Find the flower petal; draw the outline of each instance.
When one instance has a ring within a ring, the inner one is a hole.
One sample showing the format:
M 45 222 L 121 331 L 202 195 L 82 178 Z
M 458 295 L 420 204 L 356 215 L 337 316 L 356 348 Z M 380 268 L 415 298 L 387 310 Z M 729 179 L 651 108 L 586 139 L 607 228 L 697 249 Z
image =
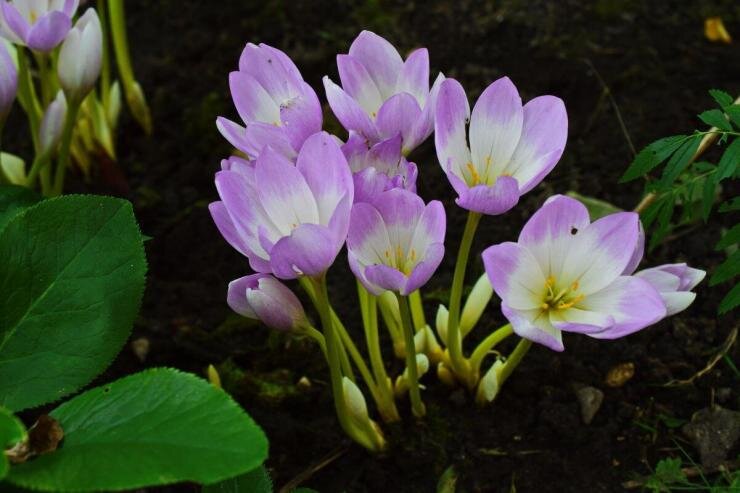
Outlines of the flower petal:
M 30 28 L 26 42 L 31 49 L 41 52 L 46 53 L 52 50 L 62 42 L 69 31 L 71 27 L 71 21 L 69 17 L 60 11 L 52 11 L 44 15 Z
M 508 77 L 501 77 L 486 88 L 478 99 L 473 109 L 470 119 L 470 147 L 473 163 L 482 177 L 498 177 L 504 172 L 517 146 L 522 132 L 523 116 L 522 101 L 516 88 Z
M 380 135 L 384 139 L 392 138 L 400 133 L 405 143 L 410 137 L 414 126 L 421 115 L 421 109 L 413 96 L 407 93 L 400 93 L 391 97 L 383 104 L 378 113 L 376 121 L 376 125 Z
M 250 305 L 247 299 L 247 290 L 257 287 L 259 279 L 270 277 L 266 274 L 254 274 L 235 279 L 229 283 L 227 293 L 227 303 L 229 307 L 237 313 L 247 318 L 258 319 L 257 315 Z
M 233 248 L 246 257 L 250 256 L 250 250 L 239 234 L 223 202 L 217 201 L 209 204 L 209 210 L 216 226 L 223 237 Z
M 568 129 L 568 119 L 563 101 L 559 98 L 552 96 L 540 96 L 528 102 L 523 108 L 523 125 L 520 139 L 509 163 L 504 171 L 519 181 L 522 195 L 531 190 L 554 168 L 561 156 L 566 144 Z
M 505 305 L 520 310 L 540 310 L 546 289 L 546 278 L 542 272 L 537 261 L 525 247 L 513 242 L 506 242 L 487 248 L 482 254 L 484 267 L 494 289 Z
M 245 139 L 246 128 L 224 117 L 219 116 L 216 121 L 216 125 L 218 130 L 225 139 L 235 148 L 248 154 L 250 153 L 246 150 L 247 146 Z
M 280 109 L 281 127 L 287 136 L 294 149 L 300 149 L 304 142 L 309 136 L 321 131 L 323 117 L 322 112 L 321 105 L 316 94 L 309 85 L 301 81 L 302 95 L 287 101 L 282 104 Z
M 623 275 L 630 275 L 634 273 L 636 269 L 639 265 L 644 255 L 645 243 L 645 234 L 643 226 L 640 221 L 639 227 L 637 243 L 630 259 L 622 274 Z
M 333 263 L 341 247 L 336 244 L 333 236 L 327 227 L 313 224 L 301 224 L 288 236 L 281 239 L 275 244 L 270 253 L 272 266 L 274 275 L 281 279 L 294 279 L 301 275 L 316 276 L 323 274 Z
M 498 215 L 507 212 L 517 204 L 519 199 L 519 192 L 516 179 L 506 176 L 500 176 L 492 186 L 482 185 L 475 186 L 464 191 L 456 201 L 459 206 L 468 210 L 490 215 Z
M 418 289 L 428 282 L 440 264 L 444 256 L 444 245 L 441 243 L 434 243 L 427 246 L 423 259 L 413 268 L 404 287 L 399 293 L 405 296 Z
M 273 48 L 272 51 L 263 48 L 268 45 L 255 45 L 249 42 L 245 47 L 240 57 L 239 66 L 240 72 L 247 74 L 255 79 L 259 84 L 272 98 L 276 103 L 280 105 L 296 96 L 299 90 L 299 84 L 303 80 L 299 72 L 296 78 L 291 66 L 287 70 L 283 63 L 287 56 L 278 58 L 274 57 L 274 52 L 279 50 Z
M 343 55 L 341 54 L 337 56 L 337 65 L 342 88 L 349 96 L 356 100 L 365 112 L 369 115 L 374 118 L 377 114 L 383 102 L 379 90 L 363 64 L 350 55 Z
M 13 2 L 3 1 L 0 3 L 0 7 L 5 27 L 8 27 L 3 31 L 8 31 L 12 34 L 14 34 L 17 39 L 25 44 L 30 28 L 29 24 L 19 12 Z
M 281 123 L 280 114 L 280 109 L 277 103 L 254 77 L 244 72 L 231 72 L 229 79 L 229 83 L 232 97 L 237 110 L 240 116 L 245 123 L 261 122 L 280 126 Z
M 429 54 L 427 48 L 420 48 L 415 50 L 409 55 L 404 63 L 397 82 L 396 91 L 409 93 L 415 98 L 420 108 L 424 106 L 429 96 Z
M 349 54 L 358 60 L 364 66 L 374 81 L 383 99 L 390 97 L 395 91 L 396 84 L 403 66 L 403 61 L 397 50 L 388 41 L 374 33 L 366 30 L 360 33 L 350 46 Z
M 287 159 L 293 161 L 296 157 L 297 153 L 287 136 L 282 127 L 278 127 L 268 123 L 254 122 L 247 125 L 244 133 L 243 144 L 243 151 L 253 158 L 258 158 L 262 152 L 264 148 L 268 146 Z
M 513 309 L 502 302 L 501 309 L 503 314 L 510 322 L 515 333 L 521 337 L 543 345 L 555 351 L 562 352 L 564 349 L 561 331 L 552 325 L 547 316 L 538 310 L 521 310 Z
M 552 325 L 562 331 L 582 333 L 587 333 L 600 332 L 612 326 L 615 322 L 614 317 L 609 314 L 576 308 L 574 307 L 564 310 L 551 310 L 548 312 L 550 321 Z
M 439 73 L 425 102 L 422 106 L 422 112 L 412 129 L 410 135 L 405 139 L 403 153 L 407 155 L 428 138 L 434 130 L 435 110 L 441 84 L 445 79 L 444 75 Z
M 397 292 L 402 292 L 406 286 L 408 278 L 398 270 L 389 266 L 381 264 L 366 266 L 364 273 L 365 278 L 372 284 L 386 290 Z
M 425 209 L 424 202 L 417 194 L 401 189 L 392 189 L 380 194 L 375 204 L 385 223 L 391 244 L 394 249 L 400 247 L 403 252 L 408 253 L 411 245 L 411 241 L 418 221 Z
M 392 248 L 387 230 L 380 212 L 372 205 L 365 203 L 359 203 L 352 206 L 349 230 L 347 238 L 347 248 L 363 265 L 380 264 L 387 263 L 391 254 Z
M 338 86 L 327 77 L 325 76 L 323 80 L 324 85 L 328 102 L 334 114 L 345 129 L 357 132 L 367 139 L 374 142 L 380 140 L 375 125 L 368 114 L 361 108 L 359 104 Z
M 467 146 L 465 125 L 470 115 L 469 104 L 465 92 L 460 83 L 453 79 L 445 79 L 441 84 L 435 110 L 435 143 L 438 159 L 444 171 L 453 173 L 459 177 L 463 177 L 463 169 L 471 159 L 470 152 Z

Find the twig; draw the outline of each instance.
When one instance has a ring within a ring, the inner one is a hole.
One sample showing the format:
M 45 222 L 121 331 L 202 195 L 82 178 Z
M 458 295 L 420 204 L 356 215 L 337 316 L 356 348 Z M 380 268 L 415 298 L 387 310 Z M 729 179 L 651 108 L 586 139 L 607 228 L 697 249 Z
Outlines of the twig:
M 687 385 L 693 383 L 696 379 L 701 377 L 713 369 L 716 365 L 729 351 L 735 343 L 738 333 L 738 327 L 734 327 L 724 342 L 719 352 L 712 357 L 704 368 L 689 378 L 684 380 L 672 380 L 662 386 L 667 387 L 671 387 L 683 385 Z
M 622 132 L 634 157 L 637 153 L 623 119 L 619 108 L 615 100 L 609 87 L 598 71 L 590 60 L 586 58 L 582 58 L 583 62 L 591 69 L 602 87 L 603 92 L 608 98 L 613 108 Z
M 283 487 L 279 489 L 278 493 L 290 493 L 300 485 L 312 477 L 316 473 L 336 460 L 348 451 L 349 447 L 345 446 L 341 446 L 333 451 L 323 458 L 300 473 L 287 483 Z
M 740 469 L 740 460 L 734 460 L 725 462 L 713 468 L 704 468 L 697 466 L 686 467 L 681 469 L 682 473 L 688 478 L 698 477 L 707 474 L 712 474 L 722 472 L 731 472 Z M 624 489 L 635 489 L 643 486 L 647 483 L 651 476 L 647 476 L 638 479 L 626 481 L 621 484 Z

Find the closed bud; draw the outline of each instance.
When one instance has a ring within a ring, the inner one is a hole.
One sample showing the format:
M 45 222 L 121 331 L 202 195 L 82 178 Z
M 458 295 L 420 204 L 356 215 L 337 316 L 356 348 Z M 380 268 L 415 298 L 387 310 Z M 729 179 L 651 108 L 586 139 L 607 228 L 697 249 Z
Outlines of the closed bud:
M 139 83 L 134 81 L 132 85 L 126 88 L 126 96 L 128 105 L 135 119 L 148 136 L 152 133 L 152 124 L 150 111 L 148 106 L 142 89 Z
M 55 99 L 51 102 L 45 111 L 39 129 L 39 142 L 42 153 L 51 152 L 58 144 L 61 138 L 67 111 L 67 104 L 64 92 L 60 90 L 57 94 Z
M 481 405 L 491 402 L 496 396 L 499 390 L 500 385 L 499 382 L 499 373 L 504 364 L 501 360 L 497 360 L 488 371 L 481 379 L 479 383 L 476 395 L 476 401 Z
M 449 386 L 456 386 L 457 382 L 452 372 L 447 367 L 443 362 L 439 362 L 437 366 L 437 375 L 440 381 Z
M 403 373 L 396 380 L 394 388 L 396 395 L 400 396 L 407 392 L 409 388 L 408 384 L 409 380 L 408 372 L 408 368 L 406 368 Z M 425 354 L 417 354 L 416 357 L 417 380 L 422 379 L 420 378 L 429 371 L 429 360 Z
M 345 376 L 342 381 L 343 387 L 343 395 L 346 406 L 351 417 L 359 423 L 369 420 L 367 407 L 365 399 L 360 389 L 350 379 Z
M 493 288 L 485 272 L 478 280 L 473 287 L 465 303 L 460 320 L 460 329 L 463 335 L 467 334 L 474 328 L 492 297 L 493 293 Z
M 440 304 L 436 316 L 436 329 L 441 341 L 445 344 L 447 343 L 447 332 L 448 316 L 449 316 L 447 308 L 444 305 Z
M 101 70 L 102 58 L 102 34 L 100 22 L 97 14 L 94 9 L 90 8 L 85 13 L 76 23 L 74 27 L 70 30 L 62 45 L 59 56 L 58 73 L 60 83 L 70 103 L 75 102 L 79 104 L 93 88 Z
M 0 127 L 4 123 L 15 99 L 18 85 L 18 78 L 17 69 L 13 58 L 2 40 L 0 40 Z
M 269 327 L 277 330 L 288 331 L 303 328 L 308 322 L 304 310 L 299 300 L 290 289 L 272 276 L 265 274 L 255 274 L 234 280 L 229 285 L 227 297 L 227 302 L 234 311 L 246 317 L 260 320 Z

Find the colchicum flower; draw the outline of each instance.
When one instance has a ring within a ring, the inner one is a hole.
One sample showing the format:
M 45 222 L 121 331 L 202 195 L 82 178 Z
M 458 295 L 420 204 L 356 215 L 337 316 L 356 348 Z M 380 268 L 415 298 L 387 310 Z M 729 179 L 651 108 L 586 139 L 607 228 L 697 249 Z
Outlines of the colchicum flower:
M 460 83 L 453 79 L 447 79 L 441 85 L 436 105 L 435 126 L 435 141 L 439 162 L 458 195 L 457 204 L 470 211 L 493 215 L 501 214 L 511 209 L 518 201 L 520 196 L 531 190 L 553 169 L 563 152 L 567 137 L 567 114 L 562 100 L 553 96 L 539 96 L 523 106 L 518 91 L 509 78 L 504 77 L 494 82 L 481 94 L 471 114 L 466 94 Z M 469 120 L 469 148 L 466 138 L 466 124 Z
M 394 188 L 401 188 L 415 193 L 418 172 L 415 164 L 407 161 L 401 153 L 401 145 L 402 141 L 400 135 L 369 147 L 368 141 L 363 137 L 353 132 L 346 144 L 342 148 L 353 175 L 355 193 L 354 197 L 355 203 L 364 202 L 372 203 L 378 194 Z
M 423 200 L 415 194 L 401 189 L 393 189 L 379 195 L 374 204 L 356 203 L 352 208 L 347 244 L 349 261 L 352 271 L 368 290 L 377 295 L 387 290 L 407 295 L 426 283 L 440 264 L 444 254 L 445 212 L 440 201 L 432 201 L 425 206 Z
M 484 265 L 494 290 L 502 300 L 502 311 L 518 335 L 558 351 L 564 350 L 560 331 L 579 332 L 595 338 L 614 339 L 640 330 L 662 319 L 667 313 L 665 304 L 654 287 L 642 278 L 622 274 L 636 249 L 639 233 L 639 219 L 637 213 L 627 212 L 611 214 L 591 223 L 587 209 L 579 201 L 563 196 L 554 196 L 526 222 L 517 243 L 508 242 L 492 246 L 483 252 Z
M 13 59 L 2 41 L 0 41 L 0 128 L 5 121 L 15 99 L 18 85 L 18 76 L 16 67 Z
M 49 105 L 45 111 L 39 129 L 39 139 L 40 149 L 42 153 L 50 152 L 56 147 L 61 138 L 67 111 L 67 104 L 64 92 L 60 90 L 53 101 Z
M 64 91 L 68 103 L 80 103 L 93 88 L 100 74 L 102 61 L 102 32 L 98 15 L 94 9 L 90 8 L 78 20 L 65 39 L 60 51 L 58 65 L 58 73 L 60 84 Z
M 249 259 L 250 266 L 259 273 L 271 273 L 281 279 L 292 279 L 303 275 L 316 276 L 323 274 L 334 261 L 346 238 L 353 198 L 352 177 L 346 160 L 335 138 L 323 131 L 308 138 L 298 154 L 295 165 L 285 157 L 268 146 L 254 162 L 233 158 L 222 163 L 224 169 L 217 173 L 215 181 L 221 200 L 210 205 L 211 214 L 222 235 L 232 246 Z
M 0 0 L 0 35 L 4 37 L 13 43 L 26 46 L 38 52 L 48 53 L 59 45 L 65 38 L 71 27 L 71 21 L 78 7 L 78 0 Z
M 322 126 L 322 109 L 316 93 L 303 79 L 298 69 L 289 57 L 280 50 L 264 44 L 256 45 L 248 43 L 239 60 L 239 70 L 231 73 L 229 79 L 231 94 L 238 113 L 247 128 L 223 117 L 217 118 L 217 127 L 223 136 L 236 148 L 245 153 L 252 159 L 258 157 L 264 146 L 268 145 L 292 161 L 308 137 L 320 131 Z
M 227 301 L 228 305 L 237 313 L 248 318 L 258 319 L 270 328 L 283 331 L 297 330 L 307 325 L 308 323 L 304 310 L 299 300 L 291 290 L 275 278 L 267 274 L 254 274 L 231 281 L 228 288 Z
M 437 90 L 444 77 L 440 74 L 429 92 L 429 56 L 426 48 L 420 48 L 412 52 L 404 62 L 398 52 L 387 40 L 369 31 L 362 31 L 352 43 L 348 54 L 337 55 L 337 63 L 342 87 L 338 86 L 327 77 L 323 79 L 328 101 L 336 117 L 347 131 L 360 134 L 372 144 L 401 135 L 403 140 L 402 149 L 405 156 L 430 136 L 434 126 L 434 101 Z
M 696 294 L 690 291 L 704 279 L 706 272 L 702 270 L 689 267 L 685 263 L 667 264 L 642 270 L 633 275 L 648 282 L 658 291 L 666 306 L 667 311 L 666 316 L 674 315 L 686 309 L 694 301 Z

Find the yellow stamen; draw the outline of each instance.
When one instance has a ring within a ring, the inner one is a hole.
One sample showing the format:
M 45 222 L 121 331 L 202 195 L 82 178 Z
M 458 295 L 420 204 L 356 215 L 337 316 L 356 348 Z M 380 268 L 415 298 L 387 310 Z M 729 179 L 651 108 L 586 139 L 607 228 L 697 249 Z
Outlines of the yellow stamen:
M 472 177 L 472 185 L 474 186 L 480 184 L 481 181 L 480 176 L 475 168 L 471 162 L 467 162 L 465 166 L 469 171 Z

